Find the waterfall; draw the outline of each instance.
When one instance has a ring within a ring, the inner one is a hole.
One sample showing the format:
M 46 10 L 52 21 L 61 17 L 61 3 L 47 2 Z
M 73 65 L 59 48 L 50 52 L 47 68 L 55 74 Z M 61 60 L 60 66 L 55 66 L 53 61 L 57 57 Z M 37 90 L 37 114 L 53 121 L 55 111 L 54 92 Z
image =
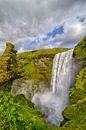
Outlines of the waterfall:
M 60 122 L 63 121 L 62 111 L 63 111 L 66 106 L 67 108 L 67 106 L 69 102 L 69 88 L 73 85 L 75 81 L 75 77 L 78 72 L 79 72 L 80 68 L 81 68 L 79 64 L 73 60 L 72 56 L 73 52 L 73 49 L 62 53 L 56 54 L 53 61 L 52 75 L 51 82 L 51 90 L 46 92 L 40 93 L 35 94 L 33 98 L 32 97 L 32 101 L 35 105 L 35 109 L 36 108 L 39 110 L 43 111 L 45 114 L 45 118 L 48 122 L 50 124 L 56 126 L 60 126 Z
M 63 110 L 67 105 L 68 103 L 68 99 L 69 89 L 71 85 L 71 82 L 73 82 L 71 79 L 73 75 L 72 72 L 73 74 L 73 62 L 72 58 L 73 50 L 69 50 L 69 51 L 57 54 L 56 54 L 53 62 L 52 77 L 51 82 L 52 92 L 61 98 L 62 106 Z

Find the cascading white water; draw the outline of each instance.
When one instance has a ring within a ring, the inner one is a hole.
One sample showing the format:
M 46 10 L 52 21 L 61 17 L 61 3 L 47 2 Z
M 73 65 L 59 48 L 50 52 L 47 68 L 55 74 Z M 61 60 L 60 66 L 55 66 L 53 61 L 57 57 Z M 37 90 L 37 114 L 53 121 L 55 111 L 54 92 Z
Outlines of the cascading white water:
M 63 109 L 67 106 L 68 102 L 69 89 L 71 85 L 71 82 L 73 82 L 71 79 L 73 75 L 72 76 L 73 71 L 72 73 L 73 69 L 73 62 L 72 58 L 73 50 L 69 50 L 69 51 L 57 54 L 54 59 L 53 64 L 52 75 L 51 84 L 52 88 L 52 92 L 61 98 L 61 106 L 62 104 L 61 108 Z
M 62 112 L 67 105 L 68 105 L 69 101 L 69 90 L 70 86 L 72 86 L 75 81 L 75 77 L 78 72 L 80 69 L 80 65 L 76 64 L 72 57 L 73 51 L 74 50 L 69 50 L 69 51 L 57 54 L 54 59 L 53 64 L 52 74 L 51 83 L 51 90 L 47 92 L 39 93 L 35 94 L 33 98 L 32 97 L 32 102 L 34 103 L 36 108 L 44 112 L 45 114 L 45 118 L 48 122 L 48 123 L 52 125 L 59 126 L 61 121 L 63 120 Z

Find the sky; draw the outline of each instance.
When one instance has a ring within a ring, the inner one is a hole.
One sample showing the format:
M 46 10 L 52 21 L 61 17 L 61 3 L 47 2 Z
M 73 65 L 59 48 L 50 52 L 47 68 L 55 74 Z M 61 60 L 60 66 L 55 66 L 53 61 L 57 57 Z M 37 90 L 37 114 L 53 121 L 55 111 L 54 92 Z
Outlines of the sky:
M 86 0 L 0 0 L 0 53 L 4 51 L 6 42 L 7 41 L 13 42 L 15 46 L 19 53 L 21 52 L 46 48 L 66 47 L 70 48 L 75 46 L 86 34 Z

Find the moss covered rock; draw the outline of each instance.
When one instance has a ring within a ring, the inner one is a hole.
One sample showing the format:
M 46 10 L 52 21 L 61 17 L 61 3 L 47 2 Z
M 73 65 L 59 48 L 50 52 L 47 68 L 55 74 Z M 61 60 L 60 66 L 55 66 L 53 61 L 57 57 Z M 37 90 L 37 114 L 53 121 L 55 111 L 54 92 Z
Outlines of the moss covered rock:
M 66 121 L 67 120 L 65 124 L 63 125 L 62 130 L 74 130 L 72 129 L 77 130 L 85 130 L 86 128 L 86 98 L 83 98 L 83 100 L 79 100 L 76 104 L 73 104 L 68 107 L 65 109 L 63 115 L 64 113 L 64 117 Z
M 16 70 L 17 65 L 16 54 L 16 50 L 14 49 L 14 45 L 10 43 L 6 43 L 6 47 L 5 51 L 1 57 L 0 55 L 0 84 L 2 84 L 10 81 L 14 79 L 16 75 L 17 71 Z
M 76 45 L 74 49 L 73 56 L 76 60 L 80 60 L 82 63 L 86 65 L 86 36 L 77 44 L 79 45 Z
M 80 42 L 79 43 L 74 49 L 74 52 L 73 57 L 74 57 L 76 61 L 77 59 L 79 63 L 80 61 L 83 67 L 81 71 L 79 73 L 76 78 L 76 82 L 74 87 L 70 89 L 70 105 L 64 110 L 63 114 L 65 119 L 63 123 L 63 126 L 60 128 L 58 129 L 63 130 L 86 130 L 86 37 L 84 37 L 84 39 Z

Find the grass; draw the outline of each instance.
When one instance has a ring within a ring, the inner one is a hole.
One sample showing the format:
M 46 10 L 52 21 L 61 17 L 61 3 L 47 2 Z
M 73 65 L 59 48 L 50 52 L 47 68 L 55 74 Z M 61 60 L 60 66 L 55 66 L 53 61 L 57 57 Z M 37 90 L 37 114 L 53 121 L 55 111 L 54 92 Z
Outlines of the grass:
M 11 86 L 12 81 L 11 80 L 11 79 L 20 78 L 21 81 L 28 79 L 31 79 L 39 81 L 43 81 L 49 84 L 50 83 L 52 68 L 53 59 L 55 55 L 55 54 L 63 52 L 68 50 L 67 48 L 63 48 L 49 49 L 34 51 L 30 52 L 26 52 L 16 55 L 16 52 L 13 45 L 7 43 L 7 47 L 4 54 L 0 57 L 0 81 L 2 84 L 1 88 L 4 84 L 2 83 L 5 83 L 5 89 L 0 89 L 0 130 L 86 130 L 86 36 L 74 49 L 73 58 L 82 64 L 83 68 L 79 73 L 76 78 L 76 82 L 74 87 L 70 89 L 70 105 L 65 109 L 63 113 L 64 117 L 64 120 L 59 128 L 51 126 L 48 126 L 47 122 L 44 119 L 44 114 L 36 110 L 31 102 L 32 101 L 27 101 L 23 95 L 18 96 L 16 97 L 12 97 L 9 91 L 8 91 Z M 14 77 L 16 73 L 17 77 Z M 13 73 L 13 77 L 11 77 L 12 75 Z

